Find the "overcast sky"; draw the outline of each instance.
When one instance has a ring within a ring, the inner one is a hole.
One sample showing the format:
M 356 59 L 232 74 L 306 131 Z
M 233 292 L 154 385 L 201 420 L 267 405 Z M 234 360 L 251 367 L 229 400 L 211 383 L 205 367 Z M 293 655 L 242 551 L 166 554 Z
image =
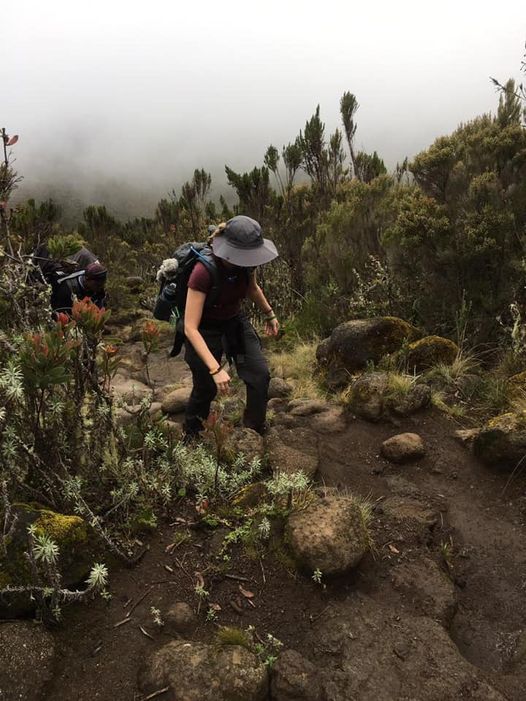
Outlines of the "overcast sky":
M 369 151 L 377 150 L 390 166 L 427 146 L 436 137 L 454 129 L 458 123 L 495 108 L 497 98 L 488 76 L 520 78 L 520 65 L 526 34 L 526 1 L 444 0 L 435 3 L 422 0 L 378 0 L 358 2 L 329 0 L 236 0 L 181 2 L 174 0 L 126 1 L 20 0 L 2 4 L 0 50 L 0 125 L 22 137 L 16 147 L 17 169 L 24 175 L 26 189 L 44 178 L 47 182 L 65 177 L 79 186 L 100 174 L 165 194 L 167 189 L 189 177 L 196 166 L 219 173 L 226 163 L 239 171 L 260 163 L 270 142 L 279 147 L 294 139 L 319 102 L 328 131 L 339 125 L 339 100 L 344 90 L 355 93 L 359 101 L 357 145 Z

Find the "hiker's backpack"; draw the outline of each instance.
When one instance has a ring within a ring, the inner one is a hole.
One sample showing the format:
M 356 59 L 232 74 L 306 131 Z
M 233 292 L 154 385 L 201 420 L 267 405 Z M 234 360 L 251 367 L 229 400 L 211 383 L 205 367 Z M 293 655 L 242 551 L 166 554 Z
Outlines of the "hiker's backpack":
M 42 279 L 53 287 L 61 282 L 64 278 L 83 273 L 85 268 L 91 263 L 95 262 L 99 262 L 97 256 L 84 247 L 63 259 L 56 259 L 52 258 L 46 244 L 40 244 L 33 253 L 32 260 L 38 275 L 35 275 L 35 279 Z
M 218 282 L 218 269 L 210 248 L 206 243 L 190 242 L 182 245 L 175 251 L 172 258 L 164 260 L 157 274 L 157 280 L 160 285 L 159 292 L 153 312 L 154 318 L 164 321 L 176 321 L 184 316 L 189 278 L 196 263 L 200 262 L 207 268 L 212 278 L 212 288 L 205 301 L 205 306 L 211 306 L 216 303 L 219 291 Z

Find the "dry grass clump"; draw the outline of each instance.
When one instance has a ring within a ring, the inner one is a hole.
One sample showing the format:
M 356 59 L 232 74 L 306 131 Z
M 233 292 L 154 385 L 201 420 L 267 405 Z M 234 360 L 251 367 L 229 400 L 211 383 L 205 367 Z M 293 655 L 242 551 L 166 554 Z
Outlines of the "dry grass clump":
M 240 628 L 232 627 L 221 627 L 216 634 L 216 642 L 221 646 L 225 646 L 238 645 L 250 649 L 251 642 L 246 632 Z
M 321 374 L 317 367 L 316 354 L 317 342 L 306 342 L 298 341 L 295 347 L 287 351 L 271 353 L 269 359 L 272 374 L 292 381 L 293 389 L 291 398 L 300 398 L 323 399 L 326 395 L 321 386 Z
M 433 366 L 426 374 L 426 378 L 446 387 L 459 384 L 476 375 L 480 367 L 479 362 L 475 355 L 464 353 L 461 350 L 451 364 L 440 362 Z

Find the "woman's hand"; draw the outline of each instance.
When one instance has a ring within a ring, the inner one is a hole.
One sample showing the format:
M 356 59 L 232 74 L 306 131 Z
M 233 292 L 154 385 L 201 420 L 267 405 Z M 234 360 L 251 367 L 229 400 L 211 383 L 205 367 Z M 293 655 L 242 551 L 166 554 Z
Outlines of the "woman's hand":
M 212 376 L 218 388 L 221 393 L 228 393 L 231 379 L 228 373 L 223 369 L 218 372 Z
M 268 336 L 277 336 L 279 332 L 279 323 L 276 317 L 265 321 L 265 334 Z

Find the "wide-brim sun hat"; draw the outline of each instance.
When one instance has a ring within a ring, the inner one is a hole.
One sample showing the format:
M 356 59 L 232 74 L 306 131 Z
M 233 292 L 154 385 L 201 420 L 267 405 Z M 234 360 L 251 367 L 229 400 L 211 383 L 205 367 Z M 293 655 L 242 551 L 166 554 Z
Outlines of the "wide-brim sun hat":
M 275 245 L 271 240 L 263 238 L 261 227 L 257 221 L 247 216 L 239 215 L 229 220 L 222 232 L 213 239 L 211 244 L 214 255 L 234 265 L 242 267 L 255 267 L 269 262 L 279 256 Z

